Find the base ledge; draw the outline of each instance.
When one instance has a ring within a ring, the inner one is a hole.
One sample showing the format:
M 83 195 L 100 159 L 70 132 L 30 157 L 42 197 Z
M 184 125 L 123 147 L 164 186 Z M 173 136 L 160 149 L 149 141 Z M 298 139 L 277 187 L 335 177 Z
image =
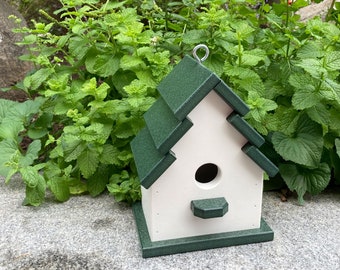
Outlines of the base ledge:
M 254 229 L 230 232 L 221 233 L 198 236 L 166 240 L 158 241 L 151 241 L 141 203 L 139 202 L 133 205 L 133 209 L 142 250 L 142 256 L 145 258 L 188 252 L 202 250 L 232 246 L 263 242 L 272 241 L 274 237 L 274 233 L 272 230 L 262 218 L 261 221 L 261 225 L 259 229 Z

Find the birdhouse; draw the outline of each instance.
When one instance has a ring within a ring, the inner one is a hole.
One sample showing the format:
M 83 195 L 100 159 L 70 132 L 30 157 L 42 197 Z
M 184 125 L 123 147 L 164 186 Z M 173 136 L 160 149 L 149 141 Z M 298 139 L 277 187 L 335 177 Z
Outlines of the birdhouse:
M 264 138 L 242 118 L 249 110 L 248 106 L 216 75 L 190 56 L 185 56 L 163 80 L 157 88 L 161 96 L 144 115 L 146 125 L 131 142 L 131 146 L 142 188 L 142 201 L 135 204 L 133 208 L 141 244 L 143 257 L 150 257 L 199 250 L 268 241 L 272 241 L 274 233 L 261 217 L 263 182 L 263 171 L 273 177 L 279 170 L 258 148 L 264 143 Z

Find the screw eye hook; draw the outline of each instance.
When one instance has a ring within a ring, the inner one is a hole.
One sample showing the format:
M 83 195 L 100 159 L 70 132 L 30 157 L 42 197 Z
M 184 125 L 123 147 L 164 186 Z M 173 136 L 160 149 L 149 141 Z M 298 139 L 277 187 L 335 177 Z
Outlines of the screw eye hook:
M 204 61 L 208 58 L 209 54 L 209 49 L 206 45 L 202 44 L 198 44 L 200 45 L 195 46 L 192 53 L 195 59 L 200 63 Z M 204 49 L 205 51 L 205 55 L 201 58 L 198 57 L 197 52 L 200 49 Z

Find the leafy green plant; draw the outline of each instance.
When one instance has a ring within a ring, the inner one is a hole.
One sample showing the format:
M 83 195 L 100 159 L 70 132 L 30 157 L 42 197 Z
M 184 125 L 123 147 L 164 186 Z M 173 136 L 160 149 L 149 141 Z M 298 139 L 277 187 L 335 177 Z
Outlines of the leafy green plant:
M 42 204 L 47 187 L 59 201 L 65 201 L 73 194 L 89 193 L 95 197 L 107 188 L 118 200 L 132 202 L 139 199 L 140 191 L 129 143 L 144 124 L 142 116 L 157 97 L 156 86 L 178 61 L 198 43 L 204 43 L 210 48 L 211 54 L 204 64 L 222 78 L 244 99 L 251 109 L 246 118 L 266 139 L 267 143 L 263 149 L 280 168 L 280 176 L 291 190 L 296 190 L 302 203 L 305 192 L 320 193 L 328 184 L 332 176 L 339 183 L 340 95 L 339 73 L 340 65 L 339 36 L 340 31 L 334 23 L 322 21 L 318 18 L 302 23 L 295 12 L 307 3 L 303 0 L 299 0 L 290 5 L 286 1 L 270 6 L 263 1 L 259 7 L 256 0 L 231 0 L 227 2 L 215 0 L 155 1 L 148 0 L 132 1 L 80 1 L 63 0 L 61 9 L 55 12 L 61 20 L 52 18 L 42 11 L 51 23 L 34 22 L 34 27 L 17 29 L 26 35 L 20 45 L 28 46 L 30 53 L 20 59 L 32 62 L 36 68 L 19 86 L 33 99 L 21 104 L 2 100 L 3 110 L 0 115 L 0 152 L 5 154 L 0 158 L 0 172 L 8 182 L 13 174 L 19 172 L 27 186 L 25 204 L 36 205 Z M 65 29 L 54 34 L 49 31 L 56 26 Z
M 168 51 L 160 51 L 152 44 L 153 32 L 146 29 L 135 9 L 122 7 L 124 3 L 110 3 L 102 4 L 97 1 L 87 1 L 83 6 L 79 6 L 82 2 L 64 1 L 61 9 L 55 12 L 64 20 L 56 21 L 51 17 L 52 22 L 48 24 L 34 22 L 34 29 L 24 28 L 16 30 L 26 34 L 21 44 L 29 47 L 30 53 L 21 57 L 22 60 L 31 61 L 37 69 L 24 78 L 21 88 L 31 96 L 33 100 L 13 106 L 9 101 L 2 101 L 8 107 L 13 107 L 13 114 L 19 111 L 15 108 L 34 106 L 31 109 L 14 116 L 5 111 L 1 120 L 3 128 L 0 150 L 3 154 L 1 162 L 1 173 L 6 176 L 7 182 L 14 173 L 19 172 L 27 185 L 25 204 L 38 205 L 43 202 L 46 188 L 49 188 L 59 201 L 66 201 L 71 194 L 80 194 L 86 191 L 95 196 L 105 190 L 107 184 L 119 183 L 119 175 L 126 179 L 125 169 L 131 168 L 132 156 L 129 145 L 131 139 L 143 125 L 142 115 L 154 101 L 156 93 L 155 88 L 161 77 L 168 73 L 170 60 Z M 53 34 L 49 32 L 55 23 L 66 30 L 64 35 Z M 20 144 L 25 137 L 29 141 L 27 150 L 20 149 Z M 116 188 L 117 194 L 127 188 L 121 185 Z M 128 194 L 124 199 L 130 196 L 133 201 L 140 197 Z

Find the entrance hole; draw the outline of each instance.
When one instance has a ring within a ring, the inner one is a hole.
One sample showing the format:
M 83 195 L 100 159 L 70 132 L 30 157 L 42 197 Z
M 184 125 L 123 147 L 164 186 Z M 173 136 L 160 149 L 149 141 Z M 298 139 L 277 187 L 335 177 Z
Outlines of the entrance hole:
M 196 170 L 195 177 L 196 181 L 200 183 L 208 183 L 214 180 L 216 177 L 218 173 L 218 166 L 212 163 L 207 163 L 202 165 Z

